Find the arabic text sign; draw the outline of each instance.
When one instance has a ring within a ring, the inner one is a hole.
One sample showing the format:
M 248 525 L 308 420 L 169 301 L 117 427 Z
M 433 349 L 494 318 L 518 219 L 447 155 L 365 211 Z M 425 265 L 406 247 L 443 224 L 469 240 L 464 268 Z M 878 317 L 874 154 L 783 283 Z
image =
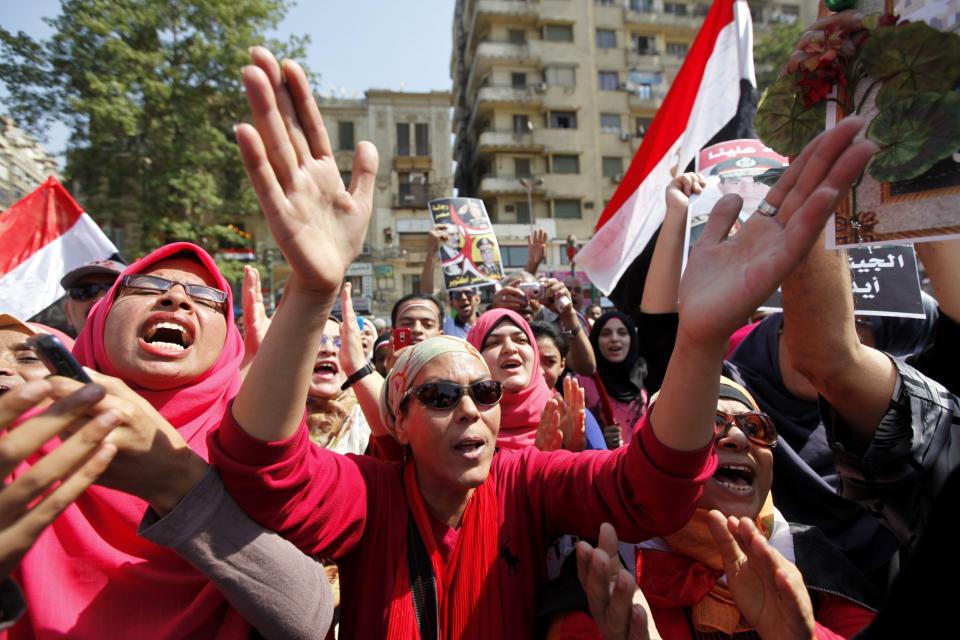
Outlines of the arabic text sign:
M 502 263 L 498 243 L 482 200 L 471 198 L 449 198 L 429 201 L 428 205 L 435 224 L 447 226 L 448 241 L 438 249 L 446 290 L 487 285 L 503 277 Z

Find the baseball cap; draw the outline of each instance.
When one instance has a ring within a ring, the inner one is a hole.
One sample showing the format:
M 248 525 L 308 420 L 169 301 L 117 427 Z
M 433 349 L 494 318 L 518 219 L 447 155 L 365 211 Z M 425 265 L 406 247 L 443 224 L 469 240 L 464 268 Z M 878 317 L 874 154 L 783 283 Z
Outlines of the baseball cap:
M 63 288 L 67 289 L 81 281 L 85 278 L 94 275 L 107 275 L 116 278 L 127 267 L 123 263 L 112 260 L 96 260 L 87 263 L 70 271 L 61 279 L 60 283 Z

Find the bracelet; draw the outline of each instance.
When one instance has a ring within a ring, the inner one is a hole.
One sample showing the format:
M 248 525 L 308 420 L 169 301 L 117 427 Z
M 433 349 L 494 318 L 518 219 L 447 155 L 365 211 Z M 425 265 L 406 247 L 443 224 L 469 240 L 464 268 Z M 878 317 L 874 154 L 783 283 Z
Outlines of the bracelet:
M 561 332 L 562 335 L 567 338 L 571 338 L 577 335 L 581 331 L 582 327 L 578 319 L 576 326 L 573 328 L 568 330 L 566 329 L 562 329 Z
M 341 391 L 345 391 L 358 381 L 375 371 L 374 366 L 369 362 L 348 377 L 341 387 Z

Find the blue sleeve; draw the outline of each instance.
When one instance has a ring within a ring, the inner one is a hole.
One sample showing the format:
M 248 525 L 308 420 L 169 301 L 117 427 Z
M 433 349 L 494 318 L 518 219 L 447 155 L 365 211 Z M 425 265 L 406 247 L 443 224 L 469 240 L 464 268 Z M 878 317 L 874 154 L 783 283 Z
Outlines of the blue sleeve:
M 606 443 L 601 429 L 595 417 L 589 409 L 585 409 L 585 428 L 586 450 L 607 450 Z

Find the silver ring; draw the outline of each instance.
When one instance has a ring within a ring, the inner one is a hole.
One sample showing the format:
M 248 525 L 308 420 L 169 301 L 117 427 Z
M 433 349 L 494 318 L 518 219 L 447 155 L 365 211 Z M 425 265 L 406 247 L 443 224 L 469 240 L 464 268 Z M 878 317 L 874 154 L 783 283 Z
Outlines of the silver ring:
M 764 216 L 769 217 L 773 217 L 777 215 L 779 208 L 772 205 L 764 199 L 758 204 L 756 212 Z

